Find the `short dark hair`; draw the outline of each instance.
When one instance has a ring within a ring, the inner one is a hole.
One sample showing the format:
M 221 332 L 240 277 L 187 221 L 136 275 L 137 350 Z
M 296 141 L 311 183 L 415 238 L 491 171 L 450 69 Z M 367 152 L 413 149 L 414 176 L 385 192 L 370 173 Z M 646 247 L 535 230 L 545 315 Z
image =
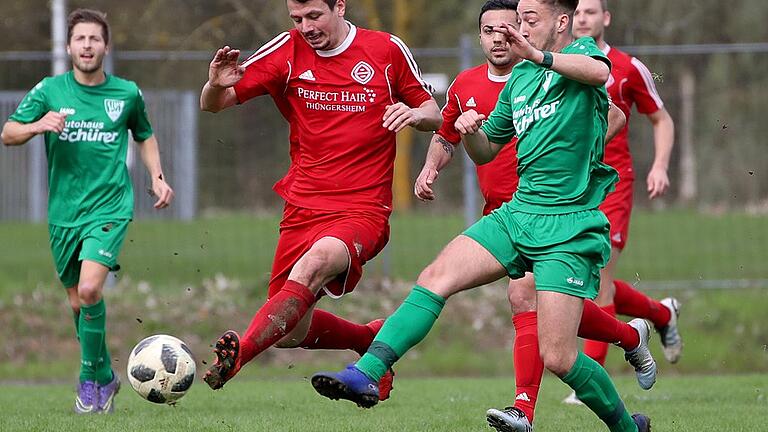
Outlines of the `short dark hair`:
M 332 11 L 335 6 L 336 6 L 337 0 L 323 0 L 328 6 Z M 310 1 L 312 0 L 293 0 L 295 1 L 302 4 Z
M 110 28 L 106 18 L 106 14 L 100 11 L 89 9 L 81 9 L 83 8 L 75 10 L 69 14 L 67 22 L 68 26 L 67 37 L 67 44 L 71 41 L 73 29 L 78 23 L 92 23 L 99 24 L 102 28 L 102 36 L 106 44 L 109 45 L 110 35 Z
M 537 0 L 541 3 L 546 4 L 571 16 L 572 16 L 578 6 L 579 0 Z
M 498 10 L 509 10 L 516 11 L 518 6 L 519 0 L 487 0 L 481 9 L 478 19 L 478 26 L 480 26 L 482 18 L 485 13 L 489 11 Z

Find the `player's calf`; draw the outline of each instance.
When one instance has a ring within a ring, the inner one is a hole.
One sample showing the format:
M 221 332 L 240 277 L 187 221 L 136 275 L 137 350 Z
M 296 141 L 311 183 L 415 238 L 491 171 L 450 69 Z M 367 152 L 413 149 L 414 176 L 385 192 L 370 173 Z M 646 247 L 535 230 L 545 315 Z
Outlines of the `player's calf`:
M 203 380 L 214 390 L 222 388 L 224 384 L 237 374 L 241 367 L 240 354 L 240 338 L 237 332 L 228 329 L 217 341 L 214 350 L 217 358 L 214 364 L 208 369 L 204 375 Z

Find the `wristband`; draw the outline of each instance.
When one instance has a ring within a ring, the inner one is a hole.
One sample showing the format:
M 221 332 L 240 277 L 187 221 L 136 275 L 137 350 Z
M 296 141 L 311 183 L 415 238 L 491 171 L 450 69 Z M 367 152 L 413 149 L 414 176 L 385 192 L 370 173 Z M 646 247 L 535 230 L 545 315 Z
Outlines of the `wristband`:
M 553 56 L 551 52 L 547 51 L 542 51 L 543 56 L 543 60 L 539 65 L 547 69 L 551 68 L 553 64 Z

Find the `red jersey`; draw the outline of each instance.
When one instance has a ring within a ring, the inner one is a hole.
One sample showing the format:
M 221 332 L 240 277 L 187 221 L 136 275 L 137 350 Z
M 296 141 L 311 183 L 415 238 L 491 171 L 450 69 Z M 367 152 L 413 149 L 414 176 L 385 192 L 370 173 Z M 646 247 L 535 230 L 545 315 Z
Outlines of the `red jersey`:
M 628 141 L 628 135 L 629 121 L 632 105 L 636 104 L 639 112 L 643 114 L 652 114 L 663 108 L 663 103 L 657 91 L 652 74 L 641 61 L 617 49 L 608 46 L 603 50 L 612 63 L 611 74 L 606 86 L 613 103 L 622 110 L 627 119 L 627 123 L 617 136 L 606 145 L 604 162 L 615 168 L 619 173 L 621 179 L 634 179 L 634 175 Z
M 349 35 L 338 48 L 326 51 L 314 51 L 296 29 L 281 34 L 254 53 L 243 65 L 246 69 L 243 77 L 234 87 L 238 102 L 242 103 L 254 97 L 269 94 L 290 126 L 290 149 L 291 165 L 286 175 L 274 185 L 274 190 L 288 202 L 299 207 L 326 210 L 374 209 L 390 211 L 392 203 L 392 186 L 395 152 L 395 134 L 382 126 L 386 106 L 399 102 L 414 108 L 431 99 L 431 87 L 422 80 L 421 74 L 407 46 L 398 38 L 387 33 L 358 28 L 350 23 Z
M 495 107 L 500 93 L 511 75 L 501 76 L 491 75 L 487 63 L 464 71 L 458 75 L 447 91 L 446 103 L 442 110 L 443 124 L 441 129 L 437 133 L 450 142 L 456 144 L 461 143 L 461 136 L 455 128 L 455 123 L 458 117 L 464 112 L 471 109 L 488 117 Z M 493 161 L 483 165 L 477 166 L 477 171 L 480 189 L 485 201 L 483 212 L 484 216 L 511 199 L 518 186 L 516 143 L 516 139 L 512 139 L 500 152 Z

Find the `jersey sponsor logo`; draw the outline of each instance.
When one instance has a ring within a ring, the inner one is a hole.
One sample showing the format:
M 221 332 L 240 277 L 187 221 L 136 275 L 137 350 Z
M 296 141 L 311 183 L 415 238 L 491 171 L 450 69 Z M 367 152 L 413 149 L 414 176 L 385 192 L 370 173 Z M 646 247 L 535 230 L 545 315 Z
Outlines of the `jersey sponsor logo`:
M 584 285 L 584 281 L 583 280 L 572 277 L 568 277 L 566 281 L 568 284 L 575 285 L 581 287 L 585 286 Z
M 477 107 L 477 104 L 474 97 L 470 97 L 470 98 L 466 103 L 466 107 L 471 108 Z
M 354 80 L 363 85 L 368 84 L 373 78 L 375 74 L 374 68 L 364 61 L 360 61 L 352 70 L 351 75 Z
M 76 114 L 76 110 L 74 108 L 70 108 L 62 107 L 61 109 L 60 107 L 59 113 L 67 115 L 74 115 Z
M 544 91 L 548 91 L 551 85 L 554 73 L 551 71 L 547 71 L 545 74 L 545 80 L 543 84 Z
M 366 112 L 367 104 L 374 104 L 378 95 L 374 90 L 364 87 L 362 91 L 357 92 L 344 90 L 340 91 L 330 92 L 306 89 L 302 87 L 297 87 L 297 96 L 306 101 L 306 108 L 311 110 L 320 111 L 362 112 Z
M 111 99 L 104 99 L 104 105 L 106 113 L 110 119 L 114 122 L 119 118 L 123 111 L 125 101 L 121 100 Z
M 299 79 L 310 81 L 316 81 L 316 79 L 312 71 L 313 70 L 308 70 L 299 75 Z
M 557 108 L 561 102 L 560 101 L 556 101 L 540 106 L 541 100 L 537 98 L 532 105 L 528 105 L 513 112 L 513 122 L 518 136 L 522 135 L 534 122 L 552 117 L 556 112 Z
M 103 131 L 105 125 L 103 122 L 81 121 L 70 121 L 65 123 L 65 127 L 58 137 L 61 142 L 101 142 L 105 144 L 110 144 L 116 142 L 120 132 L 107 132 Z

